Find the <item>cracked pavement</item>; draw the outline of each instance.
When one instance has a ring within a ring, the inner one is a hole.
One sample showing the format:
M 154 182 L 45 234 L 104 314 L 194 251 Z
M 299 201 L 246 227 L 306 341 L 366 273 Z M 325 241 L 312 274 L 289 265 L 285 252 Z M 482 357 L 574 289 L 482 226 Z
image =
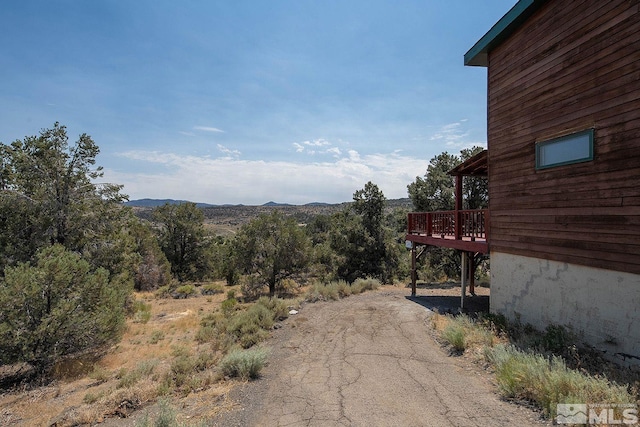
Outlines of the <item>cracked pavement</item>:
M 238 409 L 216 421 L 215 425 L 294 426 L 534 426 L 545 425 L 539 414 L 527 408 L 500 400 L 490 382 L 490 375 L 460 358 L 448 356 L 431 334 L 429 322 L 430 310 L 407 298 L 407 289 L 388 288 L 331 302 L 305 305 L 299 313 L 287 320 L 283 328 L 278 330 L 270 343 L 272 350 L 269 365 L 265 368 L 261 379 L 244 385 L 231 397 L 239 401 Z

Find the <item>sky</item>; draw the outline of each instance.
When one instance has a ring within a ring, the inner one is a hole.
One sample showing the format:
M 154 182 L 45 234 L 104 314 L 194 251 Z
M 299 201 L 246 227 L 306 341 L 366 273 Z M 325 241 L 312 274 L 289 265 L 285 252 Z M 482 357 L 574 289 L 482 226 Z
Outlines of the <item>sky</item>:
M 181 0 L 18 0 L 4 2 L 0 16 L 0 142 L 6 144 L 36 134 L 58 122 L 66 126 L 71 144 L 83 133 L 89 134 L 101 149 L 96 164 L 105 167 L 102 182 L 121 184 L 131 200 L 143 198 L 172 199 L 218 204 L 260 205 L 269 201 L 296 204 L 315 202 L 339 203 L 352 200 L 353 194 L 371 180 L 390 199 L 407 197 L 407 185 L 425 174 L 430 159 L 445 151 L 458 155 L 461 149 L 486 145 L 486 68 L 463 66 L 463 55 L 514 5 L 517 0 Z

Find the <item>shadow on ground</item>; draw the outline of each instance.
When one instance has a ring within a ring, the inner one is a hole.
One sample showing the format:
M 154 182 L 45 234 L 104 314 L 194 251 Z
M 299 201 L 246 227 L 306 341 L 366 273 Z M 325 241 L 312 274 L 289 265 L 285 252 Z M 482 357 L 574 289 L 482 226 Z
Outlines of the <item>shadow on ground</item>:
M 460 312 L 460 304 L 461 300 L 460 296 L 446 296 L 431 295 L 427 296 L 406 296 L 407 299 L 420 305 L 432 311 L 442 314 L 456 314 Z M 479 296 L 468 296 L 465 299 L 465 306 L 462 312 L 469 314 L 475 314 L 489 311 L 489 295 Z

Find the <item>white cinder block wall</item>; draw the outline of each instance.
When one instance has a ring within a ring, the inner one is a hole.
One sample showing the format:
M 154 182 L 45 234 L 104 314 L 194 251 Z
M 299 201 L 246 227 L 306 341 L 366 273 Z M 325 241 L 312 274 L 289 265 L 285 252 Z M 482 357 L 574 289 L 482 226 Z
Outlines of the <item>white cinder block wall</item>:
M 500 313 L 513 320 L 519 317 L 522 323 L 529 323 L 542 331 L 550 324 L 565 326 L 585 342 L 604 352 L 607 357 L 626 364 L 640 365 L 640 275 L 619 272 L 509 254 L 491 252 L 491 286 L 490 307 L 492 312 Z

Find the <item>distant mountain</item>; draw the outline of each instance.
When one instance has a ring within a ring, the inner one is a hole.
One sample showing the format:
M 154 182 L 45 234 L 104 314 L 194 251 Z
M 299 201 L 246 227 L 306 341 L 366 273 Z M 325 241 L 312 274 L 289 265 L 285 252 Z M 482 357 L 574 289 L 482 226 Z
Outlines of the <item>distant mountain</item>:
M 166 204 L 171 204 L 169 205 L 188 203 L 189 201 L 182 200 L 166 199 L 152 199 L 146 198 L 144 199 L 132 200 L 124 203 L 128 206 L 139 207 L 155 207 L 162 206 Z M 196 203 L 196 206 L 200 208 L 210 207 L 214 207 L 218 205 L 215 205 L 203 203 Z
M 154 199 L 144 198 L 125 202 L 125 205 L 135 207 L 153 208 L 167 204 L 180 204 L 190 202 L 185 200 L 163 199 Z M 313 207 L 324 207 L 344 205 L 351 202 L 336 203 L 312 202 L 302 205 L 294 205 L 286 203 L 281 203 L 270 201 L 260 206 L 263 207 L 292 207 L 296 206 Z M 392 208 L 399 207 L 411 209 L 412 205 L 410 198 L 405 198 L 401 199 L 393 199 L 387 200 L 387 206 Z M 224 204 L 220 205 L 216 204 L 196 203 L 196 206 L 200 208 L 213 208 L 236 207 L 246 207 L 242 204 Z
M 288 206 L 292 206 L 294 205 L 283 203 L 279 203 L 271 201 L 270 201 L 266 203 L 261 206 L 268 207 L 279 207 Z

